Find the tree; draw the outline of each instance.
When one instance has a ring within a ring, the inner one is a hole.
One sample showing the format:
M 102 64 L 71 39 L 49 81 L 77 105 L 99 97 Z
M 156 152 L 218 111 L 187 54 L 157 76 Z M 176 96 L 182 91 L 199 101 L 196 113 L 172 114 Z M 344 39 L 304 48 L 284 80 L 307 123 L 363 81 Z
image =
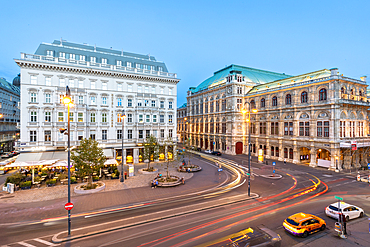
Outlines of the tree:
M 143 156 L 143 160 L 148 162 L 148 163 L 147 171 L 150 171 L 152 167 L 150 167 L 150 163 L 152 160 L 154 161 L 158 159 L 159 157 L 159 145 L 157 139 L 153 135 L 149 135 L 151 136 L 147 137 L 143 144 L 144 145 Z
M 91 189 L 92 183 L 92 173 L 97 172 L 103 167 L 107 157 L 103 154 L 103 150 L 98 146 L 98 142 L 90 138 L 89 139 L 85 139 L 81 140 L 80 145 L 76 151 L 72 151 L 71 155 L 71 159 L 76 168 L 76 172 L 77 176 L 82 177 L 89 176 L 87 187 Z
M 192 146 L 191 147 L 191 142 L 190 137 L 188 140 L 187 138 L 184 142 L 184 149 L 185 147 L 184 158 L 185 156 L 188 160 L 188 164 L 190 165 L 190 158 L 192 157 L 193 153 L 191 152 Z M 185 165 L 187 165 L 186 162 Z
M 169 147 L 174 145 L 171 137 L 168 137 L 164 142 L 165 150 L 167 150 L 167 153 L 165 154 L 167 170 L 166 178 L 169 179 L 170 179 L 169 168 L 170 165 L 177 165 L 180 161 L 180 156 L 175 154 L 173 154 L 171 158 L 169 157 L 168 156 L 169 151 Z

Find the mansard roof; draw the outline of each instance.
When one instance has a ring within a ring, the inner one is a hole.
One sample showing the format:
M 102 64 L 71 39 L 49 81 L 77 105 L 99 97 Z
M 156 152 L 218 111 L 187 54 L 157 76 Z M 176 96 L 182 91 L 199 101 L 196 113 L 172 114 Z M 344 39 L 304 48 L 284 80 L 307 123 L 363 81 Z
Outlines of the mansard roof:
M 0 88 L 3 88 L 9 90 L 18 95 L 20 95 L 20 88 L 16 86 L 13 85 L 7 81 L 6 80 L 5 78 L 0 78 Z
M 226 82 L 226 78 L 229 74 L 234 72 L 241 73 L 246 79 L 245 83 L 247 82 L 257 84 L 264 84 L 269 82 L 287 78 L 292 77 L 283 73 L 279 73 L 251 68 L 233 64 L 213 73 L 215 74 L 201 83 L 195 88 L 189 88 L 193 93 L 207 89 L 218 85 Z
M 59 52 L 64 52 L 68 57 L 70 53 L 71 54 L 82 55 L 86 56 L 86 61 L 89 61 L 89 57 L 96 57 L 97 61 L 95 62 L 100 63 L 102 58 L 107 58 L 107 64 L 116 65 L 117 60 L 124 62 L 131 62 L 134 68 L 136 63 L 153 66 L 159 66 L 163 68 L 163 72 L 168 72 L 167 68 L 164 62 L 158 62 L 154 56 L 132 53 L 116 50 L 104 48 L 93 46 L 86 44 L 80 44 L 64 41 L 53 40 L 53 43 L 41 43 L 35 53 L 37 55 L 46 56 L 48 50 L 54 51 L 54 57 L 58 57 Z
M 247 96 L 253 94 L 266 92 L 265 91 L 279 90 L 278 89 L 287 87 L 292 86 L 297 86 L 297 84 L 302 83 L 309 81 L 331 76 L 331 71 L 327 69 L 322 69 L 324 70 L 321 70 L 304 74 L 287 78 L 266 83 L 262 85 L 257 85 L 252 88 L 247 94 Z

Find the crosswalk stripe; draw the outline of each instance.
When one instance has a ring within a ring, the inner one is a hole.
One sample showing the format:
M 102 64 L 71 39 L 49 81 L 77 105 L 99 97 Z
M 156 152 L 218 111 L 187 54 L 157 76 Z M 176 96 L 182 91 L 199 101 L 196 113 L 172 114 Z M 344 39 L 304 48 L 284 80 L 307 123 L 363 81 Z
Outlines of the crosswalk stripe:
M 50 246 L 59 246 L 53 243 L 49 242 L 48 241 L 37 238 L 33 239 L 33 240 L 44 244 Z
M 37 247 L 31 244 L 29 244 L 25 242 L 21 241 L 21 242 L 16 243 L 27 247 Z

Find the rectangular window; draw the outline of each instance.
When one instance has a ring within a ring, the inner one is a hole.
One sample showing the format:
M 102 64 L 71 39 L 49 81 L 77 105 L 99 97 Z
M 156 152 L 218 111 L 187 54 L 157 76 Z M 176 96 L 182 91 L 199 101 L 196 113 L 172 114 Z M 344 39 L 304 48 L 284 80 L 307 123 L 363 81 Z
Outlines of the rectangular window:
M 51 122 L 51 112 L 45 112 L 45 122 Z
M 273 121 L 271 124 L 271 132 L 270 130 L 271 134 L 270 132 L 271 135 L 275 135 L 275 124 Z
M 47 52 L 46 56 L 53 57 L 53 51 L 49 50 L 47 50 Z
M 120 123 L 122 122 L 121 114 L 119 112 L 117 115 L 117 122 Z
M 47 93 L 46 95 L 45 93 L 45 103 L 51 103 L 51 94 Z
M 102 58 L 102 64 L 107 64 L 107 59 L 106 58 Z
M 107 90 L 107 82 L 102 82 L 102 90 Z
M 170 123 L 172 123 L 172 115 L 168 115 L 169 124 Z
M 83 88 L 84 86 L 84 82 L 81 80 L 79 80 L 79 88 Z
M 96 63 L 96 57 L 90 57 L 90 62 L 92 63 Z
M 128 107 L 132 107 L 132 99 L 128 99 L 127 107 L 128 105 Z
M 132 85 L 128 85 L 128 92 L 132 92 Z
M 275 123 L 275 135 L 279 135 L 279 125 L 278 127 L 279 123 Z
M 78 104 L 83 104 L 84 103 L 83 96 L 78 96 Z
M 78 131 L 78 140 L 82 140 L 83 138 L 83 131 Z
M 69 54 L 69 59 L 71 60 L 75 60 L 76 57 L 75 54 Z
M 94 113 L 90 113 L 90 122 L 94 123 L 95 121 L 96 123 L 96 114 Z
M 84 113 L 80 112 L 78 114 L 78 122 L 83 122 L 83 114 Z
M 85 61 L 86 59 L 85 55 L 79 55 L 80 60 L 79 58 L 80 61 Z
M 122 130 L 117 130 L 117 139 L 120 139 L 118 140 L 122 139 Z
M 117 106 L 122 106 L 122 98 L 118 98 L 117 101 Z
M 107 122 L 107 113 L 102 113 L 102 122 L 105 123 Z
M 151 90 L 152 94 L 155 94 L 156 92 L 155 87 L 152 87 Z
M 160 89 L 160 94 L 164 94 L 164 88 L 162 86 Z
M 147 107 L 149 106 L 149 100 L 144 100 L 144 106 Z
M 150 123 L 150 115 L 146 115 L 146 123 Z
M 69 121 L 72 122 L 73 122 L 74 118 L 74 113 L 72 112 L 70 112 Z
M 299 136 L 304 136 L 304 122 L 299 122 Z
M 107 105 L 107 97 L 102 97 L 102 103 L 103 105 Z
M 64 113 L 62 112 L 58 112 L 58 122 L 63 122 L 64 120 Z
M 51 140 L 51 131 L 49 130 L 45 130 L 44 133 L 44 138 L 45 142 L 50 142 Z
M 63 52 L 59 52 L 59 58 L 66 58 L 65 53 Z
M 95 81 L 91 81 L 91 89 L 95 89 L 96 87 L 96 82 Z
M 33 111 L 29 114 L 31 114 L 30 117 L 31 115 L 30 121 L 33 122 L 37 122 L 37 112 L 35 111 Z
M 150 130 L 146 130 L 146 138 L 149 138 L 150 136 Z
M 117 90 L 119 91 L 123 91 L 122 86 L 121 82 L 120 84 L 119 82 L 117 85 Z
M 153 123 L 156 123 L 157 121 L 157 115 L 153 115 Z
M 324 121 L 324 137 L 329 137 L 329 121 Z
M 36 142 L 37 138 L 36 140 L 36 131 L 30 131 L 30 142 Z
M 147 86 L 145 86 L 145 93 L 149 93 L 149 87 Z
M 288 122 L 284 122 L 284 135 L 288 135 L 289 133 L 289 126 L 288 128 L 289 123 Z
M 141 93 L 142 91 L 142 86 L 139 85 L 138 88 L 138 92 Z
M 163 138 L 164 138 L 164 129 L 161 129 L 160 132 L 160 137 Z
M 95 130 L 90 130 L 90 138 L 93 140 L 95 140 Z
M 132 67 L 132 63 L 131 62 L 127 62 L 127 67 L 131 68 Z
M 139 114 L 139 120 L 138 118 L 139 123 L 143 123 L 143 115 L 141 114 Z
M 173 88 L 169 88 L 169 95 L 172 95 L 173 90 L 171 89 Z
M 143 101 L 139 100 L 138 99 L 137 104 L 140 108 L 142 106 L 142 102 Z
M 309 122 L 305 122 L 305 136 L 309 136 L 310 135 L 309 130 Z
M 32 103 L 36 103 L 37 101 L 37 94 L 35 93 L 31 93 L 31 98 L 30 102 Z
M 160 101 L 160 108 L 164 108 L 164 101 Z
M 164 123 L 164 115 L 160 115 L 160 123 Z
M 293 122 L 289 122 L 289 135 L 291 135 L 292 137 L 293 133 Z
M 172 139 L 173 135 L 173 130 L 171 129 L 169 129 L 169 137 L 171 137 Z
M 321 122 L 317 122 L 317 135 L 318 137 L 322 137 L 322 122 L 320 121 Z
M 151 106 L 154 107 L 156 107 L 156 101 L 154 100 L 151 101 Z
M 143 130 L 139 130 L 138 133 L 138 137 L 139 139 L 143 139 Z
M 50 77 L 46 77 L 45 80 L 45 85 L 47 86 L 51 86 L 51 78 Z
M 69 87 L 74 87 L 74 79 L 69 79 Z
M 59 86 L 61 87 L 65 87 L 66 86 L 65 81 L 65 79 L 64 78 L 60 78 L 59 81 Z
M 127 137 L 130 141 L 132 138 L 132 130 L 128 130 L 127 133 Z
M 102 130 L 102 140 L 107 140 L 107 130 Z
M 171 101 L 169 101 L 169 109 L 172 109 L 173 105 L 173 102 Z
M 92 105 L 96 105 L 96 97 L 95 96 L 91 96 L 91 100 L 90 104 Z
M 127 121 L 128 123 L 132 123 L 132 114 L 130 113 L 131 114 L 127 114 Z
M 118 66 L 122 66 L 122 61 L 118 61 L 117 59 L 116 64 Z

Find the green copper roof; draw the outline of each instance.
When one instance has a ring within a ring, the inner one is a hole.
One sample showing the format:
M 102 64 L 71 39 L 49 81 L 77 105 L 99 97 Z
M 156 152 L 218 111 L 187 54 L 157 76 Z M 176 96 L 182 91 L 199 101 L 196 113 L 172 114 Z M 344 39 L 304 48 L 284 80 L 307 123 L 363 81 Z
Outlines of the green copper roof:
M 20 88 L 15 86 L 7 81 L 6 80 L 5 78 L 0 78 L 0 88 L 5 88 L 12 91 L 17 94 L 20 94 Z
M 178 106 L 178 110 L 180 108 L 186 108 L 187 107 L 187 103 L 185 103 L 179 107 Z
M 292 76 L 282 73 L 278 73 L 262 70 L 241 66 L 233 64 L 220 70 L 215 72 L 213 76 L 207 79 L 200 84 L 195 88 L 189 88 L 194 93 L 224 83 L 226 80 L 226 76 L 232 71 L 236 71 L 241 72 L 242 75 L 246 77 L 246 82 L 254 83 L 258 84 L 262 84 L 274 81 L 291 77 Z
M 274 90 L 275 88 L 279 88 L 295 84 L 306 81 L 313 80 L 325 77 L 329 77 L 331 75 L 331 71 L 327 69 L 322 69 L 324 70 L 321 70 L 296 76 L 291 77 L 289 78 L 278 80 L 268 83 L 261 85 L 254 86 L 248 93 L 248 95 L 251 94 L 261 92 L 268 90 Z

